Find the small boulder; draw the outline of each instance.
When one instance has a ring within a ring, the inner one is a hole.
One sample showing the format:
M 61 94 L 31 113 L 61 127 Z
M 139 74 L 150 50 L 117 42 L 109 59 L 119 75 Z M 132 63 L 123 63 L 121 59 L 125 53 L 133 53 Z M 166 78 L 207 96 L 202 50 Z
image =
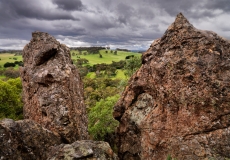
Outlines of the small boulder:
M 99 141 L 81 140 L 83 141 L 77 141 L 71 144 L 62 144 L 51 148 L 50 154 L 48 158 L 50 160 L 57 160 L 64 159 L 73 160 L 77 159 L 86 160 L 93 160 L 97 159 L 102 160 L 118 160 L 118 158 L 114 152 L 112 150 L 107 142 Z
M 46 159 L 47 157 L 47 150 L 49 150 L 49 147 L 61 144 L 61 137 L 56 133 L 51 132 L 51 131 L 44 128 L 40 125 L 30 120 L 26 120 L 14 121 L 11 119 L 4 119 L 0 121 L 0 159 L 3 160 L 23 160 L 37 160 Z

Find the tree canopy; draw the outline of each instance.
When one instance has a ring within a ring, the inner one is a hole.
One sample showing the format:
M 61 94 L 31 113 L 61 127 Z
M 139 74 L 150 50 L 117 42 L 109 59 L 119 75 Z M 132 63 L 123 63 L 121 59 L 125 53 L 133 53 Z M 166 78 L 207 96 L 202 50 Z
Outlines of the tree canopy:
M 10 118 L 15 120 L 22 119 L 23 117 L 22 113 L 23 111 L 23 105 L 21 97 L 22 87 L 20 78 L 15 78 L 17 79 L 9 79 L 8 81 L 4 81 L 0 80 L 0 119 L 5 118 Z
M 118 125 L 118 121 L 115 120 L 112 115 L 113 109 L 113 107 L 117 101 L 119 97 L 118 93 L 117 95 L 109 97 L 105 98 L 107 99 L 102 99 L 98 102 L 97 102 L 95 106 L 90 109 L 88 117 L 89 117 L 89 125 L 88 129 L 91 136 L 96 140 L 104 140 L 104 138 L 106 135 L 107 134 L 113 133 Z

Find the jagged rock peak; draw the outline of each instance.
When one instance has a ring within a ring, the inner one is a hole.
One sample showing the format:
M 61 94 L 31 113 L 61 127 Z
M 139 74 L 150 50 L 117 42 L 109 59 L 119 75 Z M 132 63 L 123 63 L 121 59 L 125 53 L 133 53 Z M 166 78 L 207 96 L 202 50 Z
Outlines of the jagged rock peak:
M 48 39 L 54 39 L 55 40 L 53 36 L 49 35 L 48 33 L 37 31 L 36 31 L 32 33 L 32 36 L 33 40 L 37 41 L 38 40 L 42 40 L 46 41 Z
M 230 135 L 230 123 L 229 119 L 230 113 L 229 101 L 230 93 L 230 43 L 213 32 L 199 30 L 192 26 L 186 18 L 182 14 L 178 14 L 176 19 L 161 38 L 154 41 L 146 52 L 142 56 L 142 67 L 130 78 L 129 83 L 118 102 L 114 107 L 114 117 L 121 122 L 117 130 L 118 140 L 119 158 L 124 159 L 166 159 L 168 155 L 176 159 L 190 160 L 191 159 L 201 160 L 206 159 L 221 159 L 230 158 L 230 143 L 229 139 Z
M 175 21 L 170 25 L 166 31 L 166 33 L 170 30 L 177 30 L 183 28 L 193 27 L 193 26 L 182 13 L 179 13 L 176 17 Z
M 24 67 L 21 70 L 21 76 L 23 88 L 24 110 L 24 118 L 33 120 L 51 131 L 56 132 L 68 143 L 74 142 L 76 140 L 87 139 L 88 135 L 87 130 L 87 122 L 86 109 L 83 96 L 83 85 L 78 70 L 72 63 L 70 52 L 68 47 L 60 43 L 53 37 L 47 33 L 41 32 L 33 32 L 31 42 L 24 47 L 23 54 Z
M 179 13 L 176 17 L 174 24 L 181 24 L 186 25 L 184 24 L 189 24 L 192 25 L 190 23 L 185 16 L 181 13 Z

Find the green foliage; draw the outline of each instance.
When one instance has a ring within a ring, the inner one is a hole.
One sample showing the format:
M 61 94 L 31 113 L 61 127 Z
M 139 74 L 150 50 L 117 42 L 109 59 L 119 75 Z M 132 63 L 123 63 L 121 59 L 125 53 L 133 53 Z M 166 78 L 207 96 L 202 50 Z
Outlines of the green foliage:
M 88 129 L 90 134 L 94 140 L 107 140 L 108 142 L 108 136 L 114 135 L 113 134 L 118 123 L 119 122 L 115 121 L 112 115 L 113 109 L 113 107 L 117 101 L 121 92 L 122 92 L 127 83 L 127 80 L 123 80 L 107 78 L 102 78 L 104 77 L 91 79 L 91 78 L 84 77 L 83 81 L 84 85 L 84 92 L 85 102 L 87 106 L 88 118 L 89 124 Z M 110 140 L 112 139 L 111 137 Z
M 108 77 L 115 76 L 116 76 L 117 72 L 117 69 L 114 67 L 109 66 L 105 71 L 104 74 L 108 76 Z
M 177 158 L 172 158 L 170 154 L 168 155 L 166 160 L 177 160 Z
M 15 67 L 16 66 L 15 63 L 8 62 L 7 61 L 4 65 L 5 68 L 10 67 Z
M 123 89 L 124 86 L 122 85 L 125 83 L 120 83 L 124 81 L 124 80 L 113 79 L 107 78 L 96 78 L 92 79 L 90 78 L 84 77 L 83 81 L 84 85 L 84 92 L 85 102 L 87 106 L 88 110 L 96 105 L 96 102 L 100 101 L 101 99 L 105 99 L 108 97 L 113 96 L 120 93 Z
M 80 57 L 81 58 L 86 58 L 89 62 L 87 63 L 91 66 L 96 65 L 94 64 L 99 64 L 103 63 L 110 64 L 114 61 L 115 62 L 122 61 L 120 60 L 125 60 L 126 56 L 133 55 L 140 57 L 141 55 L 142 54 L 131 52 L 119 51 L 118 50 L 117 55 L 111 54 L 107 54 L 111 52 L 107 50 L 100 50 L 99 52 L 102 56 L 102 58 L 99 57 L 99 54 L 88 54 L 87 52 L 84 54 L 85 51 L 82 51 L 82 54 L 78 53 L 78 57 L 76 56 L 72 57 L 72 59 L 76 59 Z M 77 52 L 72 50 L 71 53 L 73 52 Z
M 113 109 L 113 107 L 117 101 L 119 97 L 119 95 L 115 95 L 115 96 L 105 98 L 107 99 L 102 99 L 98 102 L 97 102 L 95 106 L 91 108 L 88 115 L 89 119 L 89 121 L 88 130 L 91 136 L 96 140 L 104 140 L 106 135 L 114 132 L 116 128 L 118 125 L 118 121 L 115 120 L 112 115 Z
M 134 57 L 130 57 L 132 58 L 126 60 L 126 64 L 124 68 L 125 72 L 125 74 L 127 77 L 131 77 L 141 66 L 141 57 L 135 56 Z
M 87 64 L 89 61 L 87 59 L 83 58 L 78 58 L 80 59 L 77 59 L 76 65 L 79 66 L 79 65 L 82 66 L 83 64 Z
M 23 109 L 23 105 L 21 97 L 22 87 L 21 83 L 20 78 L 16 78 L 18 79 L 9 79 L 8 81 L 4 81 L 0 80 L 0 119 L 6 118 L 10 118 L 15 120 L 22 119 L 23 117 L 23 113 L 22 115 Z

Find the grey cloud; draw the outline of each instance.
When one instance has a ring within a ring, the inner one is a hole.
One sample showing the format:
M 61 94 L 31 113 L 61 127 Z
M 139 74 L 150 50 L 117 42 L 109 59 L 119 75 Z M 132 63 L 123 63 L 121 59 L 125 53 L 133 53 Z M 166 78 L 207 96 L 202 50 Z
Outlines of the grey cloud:
M 170 15 L 174 17 L 175 16 L 179 13 L 181 12 L 186 16 L 195 19 L 203 17 L 215 17 L 216 15 L 213 11 L 214 9 L 229 10 L 230 8 L 230 6 L 226 3 L 230 3 L 226 1 L 228 0 L 207 0 L 209 1 L 203 0 L 194 0 L 190 1 L 180 0 L 157 0 L 152 3 L 151 0 L 149 0 L 150 5 L 154 5 L 165 11 Z
M 226 13 L 229 13 L 230 7 L 227 2 L 227 0 L 195 0 L 191 1 L 177 0 L 124 0 L 71 0 L 42 0 L 38 1 L 26 0 L 0 0 L 0 39 L 5 38 L 12 38 L 29 40 L 31 37 L 31 32 L 37 30 L 47 32 L 56 37 L 62 37 L 63 41 L 67 36 L 69 41 L 64 41 L 67 42 L 73 41 L 86 42 L 83 44 L 101 45 L 106 44 L 123 45 L 127 46 L 132 45 L 139 44 L 143 46 L 148 46 L 148 44 L 144 45 L 143 44 L 152 42 L 153 39 L 160 38 L 169 25 L 172 23 L 176 15 L 181 12 L 185 15 L 192 24 L 205 27 L 200 29 L 205 29 L 210 26 L 209 30 L 216 29 L 212 31 L 220 30 L 222 34 L 226 33 L 226 37 L 229 37 L 227 33 L 229 31 L 227 22 L 223 27 L 214 24 L 212 25 L 214 18 L 220 20 L 219 16 L 226 15 L 221 18 L 221 22 L 228 17 Z
M 82 10 L 84 8 L 82 3 L 81 0 L 52 0 L 52 2 L 58 5 L 58 8 L 60 8 L 64 10 Z
M 1 0 L 0 5 L 0 13 L 1 17 L 0 19 L 9 21 L 9 20 L 13 19 L 12 20 L 20 18 L 31 18 L 45 20 L 49 20 L 66 19 L 79 20 L 78 18 L 74 18 L 69 12 L 60 11 L 49 8 L 42 6 L 44 2 L 38 1 L 24 0 L 20 0 L 20 2 L 17 0 Z
M 206 5 L 207 8 L 210 9 L 220 9 L 227 12 L 230 12 L 230 5 L 229 0 L 209 0 Z

